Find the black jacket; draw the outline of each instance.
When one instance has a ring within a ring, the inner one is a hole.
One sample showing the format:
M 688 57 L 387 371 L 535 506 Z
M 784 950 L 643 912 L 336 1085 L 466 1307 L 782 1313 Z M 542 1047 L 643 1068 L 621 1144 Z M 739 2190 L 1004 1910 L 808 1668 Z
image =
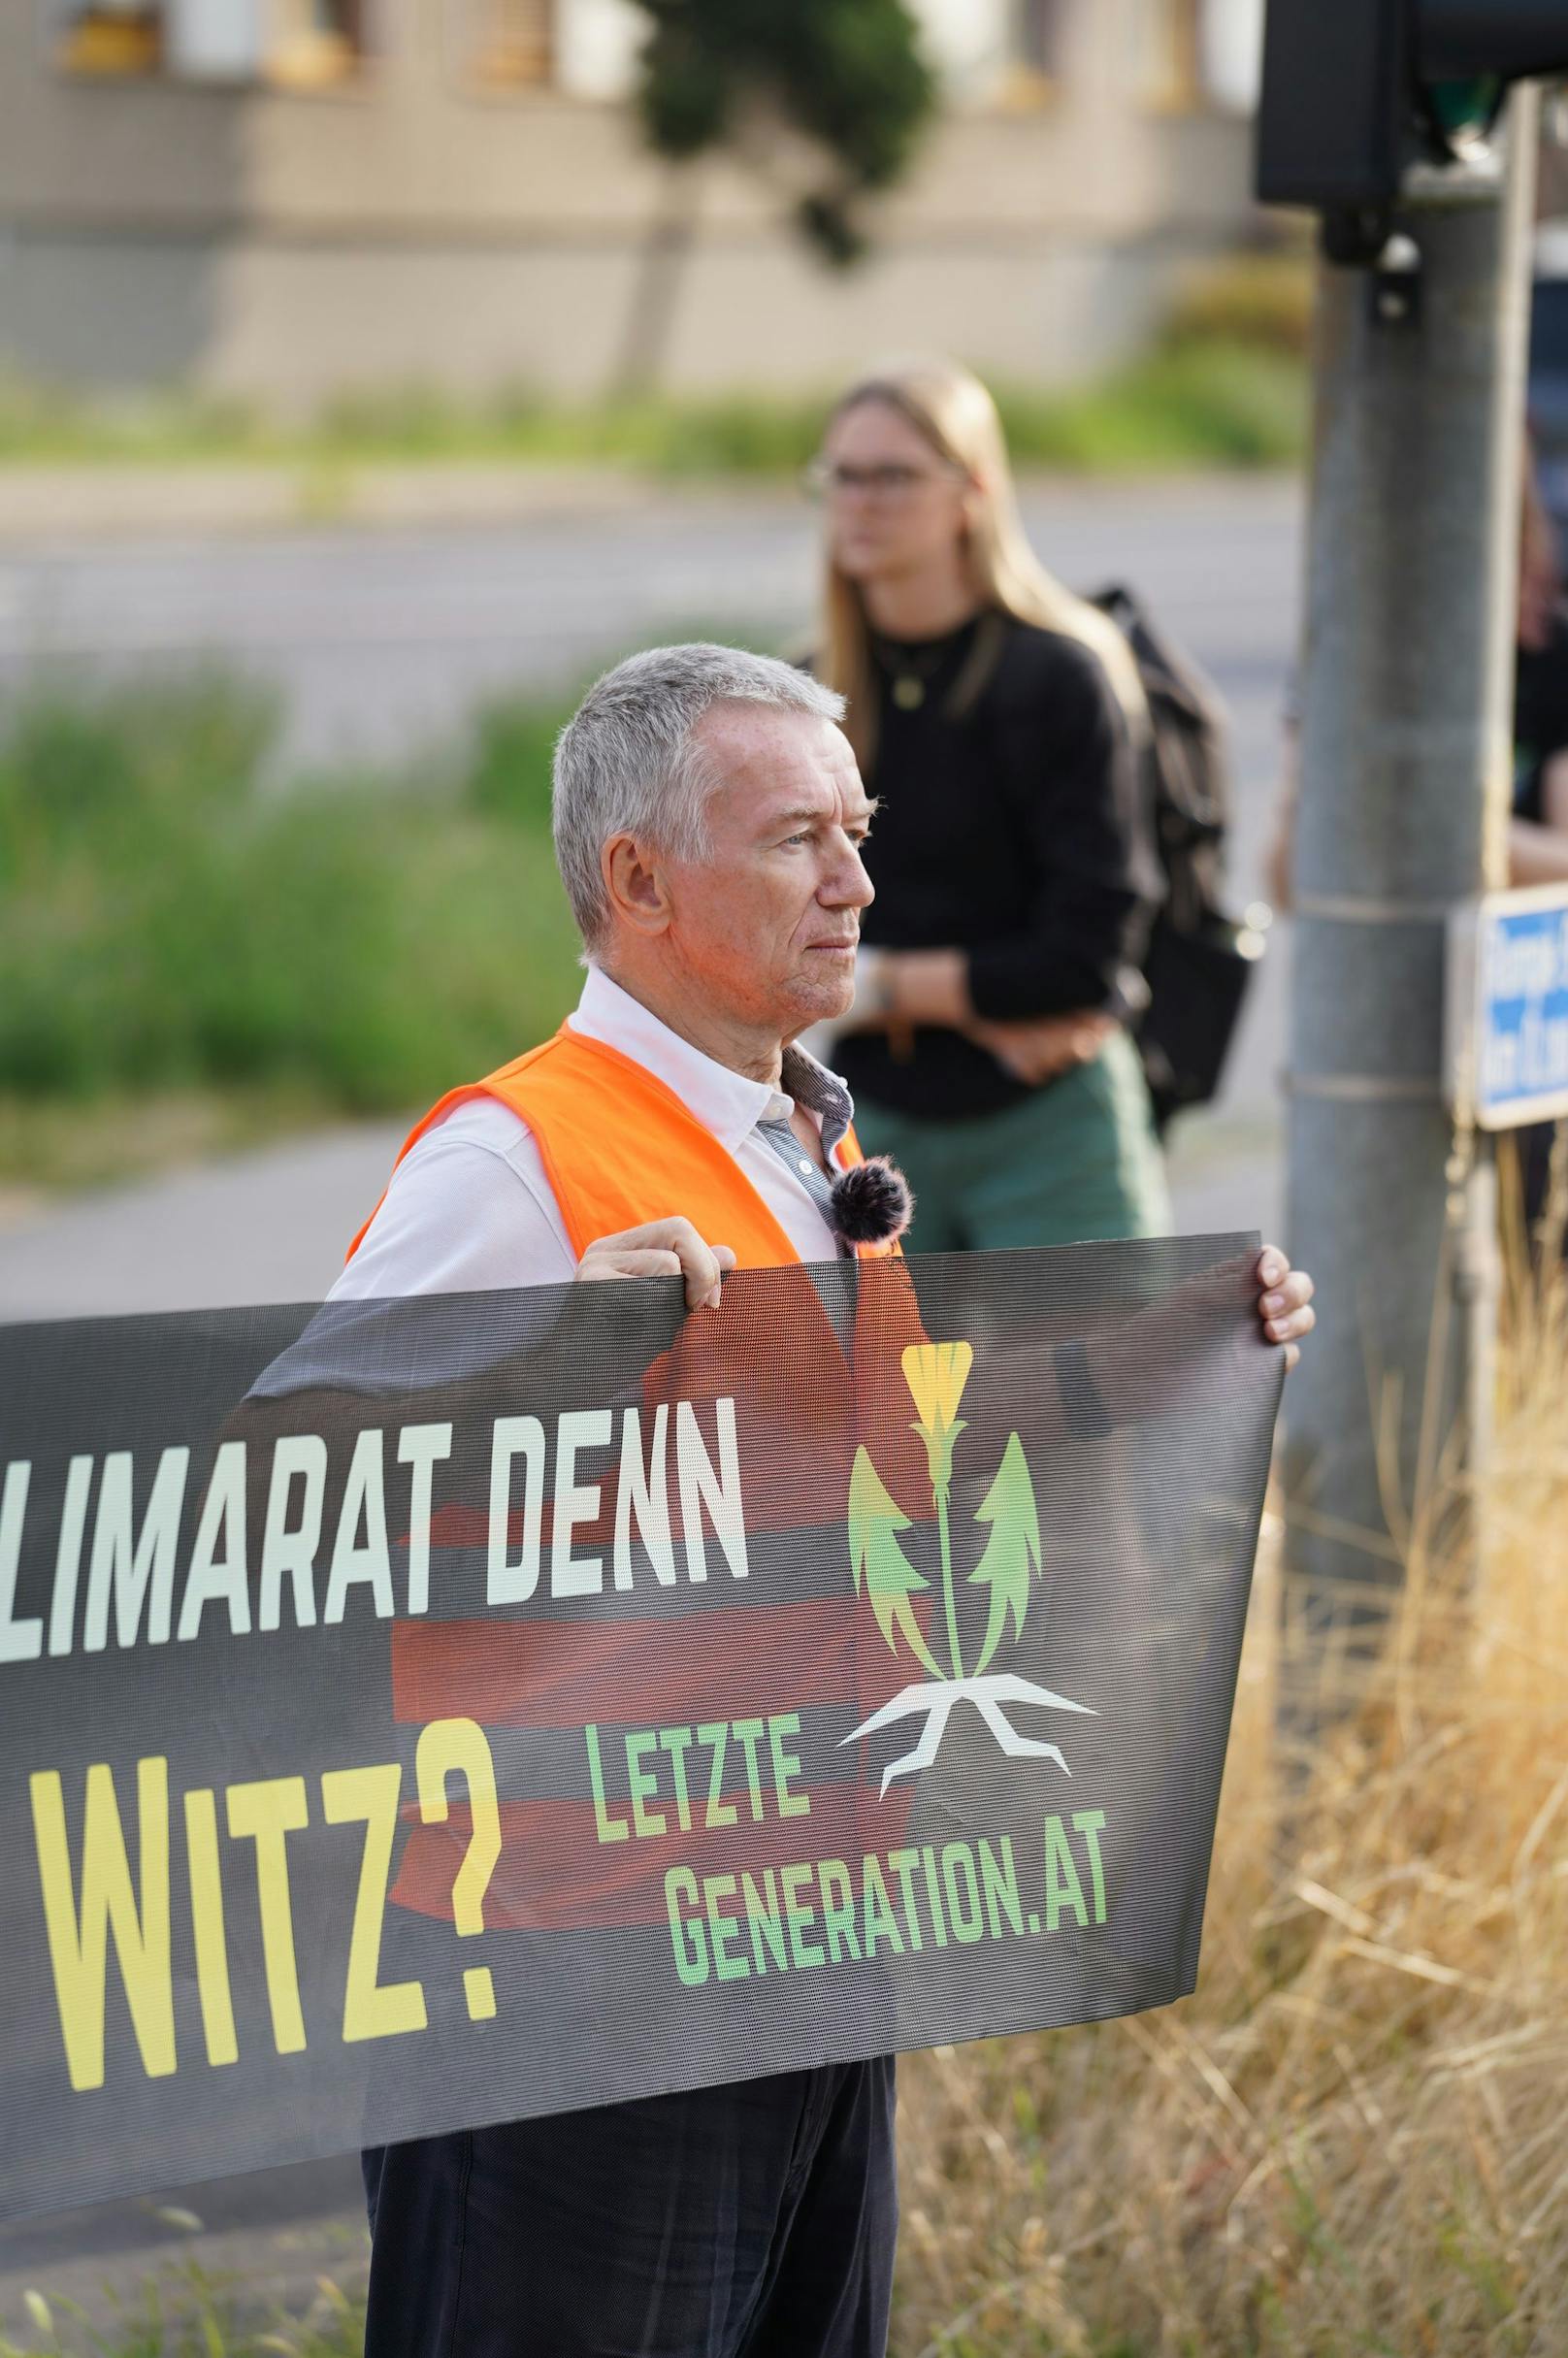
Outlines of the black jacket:
M 866 859 L 877 898 L 863 919 L 863 939 L 887 948 L 959 947 L 967 952 L 971 999 L 982 1017 L 1018 1019 L 1116 1004 L 1124 980 L 1136 966 L 1162 888 L 1142 770 L 1122 707 L 1098 658 L 1077 639 L 990 614 L 942 641 L 877 643 L 881 687 L 875 753 L 866 786 L 881 800 Z M 953 1031 L 921 1029 L 907 1060 L 880 1033 L 845 1035 L 836 1056 L 854 1092 L 899 1109 L 941 1120 L 998 1110 L 1029 1094 L 982 1050 Z M 924 700 L 912 710 L 896 702 L 892 684 L 900 675 L 919 677 Z

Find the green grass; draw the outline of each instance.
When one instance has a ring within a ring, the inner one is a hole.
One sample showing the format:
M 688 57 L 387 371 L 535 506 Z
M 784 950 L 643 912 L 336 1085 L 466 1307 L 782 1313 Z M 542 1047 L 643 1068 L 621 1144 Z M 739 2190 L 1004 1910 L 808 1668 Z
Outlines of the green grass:
M 1242 344 L 1305 361 L 1309 346 L 1315 273 L 1311 246 L 1304 237 L 1282 247 L 1222 255 L 1192 274 L 1178 292 L 1165 325 L 1167 341 L 1175 344 Z
M 111 2319 L 93 2321 L 78 2303 L 34 2290 L 23 2296 L 32 2335 L 24 2346 L 0 2338 L 0 2358 L 362 2358 L 365 2324 L 364 2296 L 323 2276 L 316 2296 L 304 2314 L 259 2308 L 257 2298 L 192 2264 L 141 2278 L 114 2304 Z
M 679 479 L 703 475 L 771 477 L 791 475 L 813 454 L 833 392 L 786 399 L 743 391 L 713 398 L 652 397 L 639 401 L 563 403 L 518 388 L 471 406 L 420 385 L 343 396 L 293 426 L 238 402 L 176 393 L 110 403 L 89 401 L 61 387 L 0 383 L 0 466 L 234 463 L 301 467 L 326 506 L 343 504 L 345 473 L 362 464 L 501 463 L 608 467 Z M 1222 466 L 1279 466 L 1297 459 L 1304 443 L 1306 392 L 1302 359 L 1287 344 L 1254 332 L 1251 313 L 1231 307 L 1216 313 L 1217 334 L 1181 319 L 1150 353 L 1094 384 L 1048 392 L 999 384 L 996 389 L 1017 463 L 1090 473 Z
M 548 842 L 548 759 L 561 710 L 523 701 L 491 706 L 444 774 L 275 777 L 278 711 L 265 695 L 214 672 L 177 688 L 29 692 L 0 718 L 0 1138 L 117 1099 L 176 1103 L 212 1096 L 330 1114 L 404 1110 L 550 1031 L 575 995 L 575 942 Z
M 1308 389 L 1303 368 L 1288 355 L 1254 346 L 1177 343 L 1086 393 L 1035 396 L 1000 389 L 998 396 L 1015 463 L 1094 474 L 1205 467 L 1277 468 L 1298 460 L 1305 445 Z

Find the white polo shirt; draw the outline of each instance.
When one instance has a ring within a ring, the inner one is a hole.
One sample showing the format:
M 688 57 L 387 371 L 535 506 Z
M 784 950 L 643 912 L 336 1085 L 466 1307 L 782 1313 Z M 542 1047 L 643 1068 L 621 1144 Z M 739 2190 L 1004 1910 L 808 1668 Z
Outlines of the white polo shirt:
M 364 1240 L 332 1288 L 331 1301 L 534 1286 L 569 1280 L 578 1265 L 537 1144 L 524 1120 L 496 1098 L 466 1100 L 424 1135 L 401 1162 Z M 834 1261 L 838 1246 L 806 1182 L 812 1166 L 802 1153 L 796 1172 L 757 1126 L 788 1119 L 796 1100 L 718 1063 L 682 1038 L 596 966 L 591 966 L 570 1029 L 614 1048 L 654 1073 L 735 1159 L 804 1261 Z M 806 1107 L 820 1131 L 822 1116 Z

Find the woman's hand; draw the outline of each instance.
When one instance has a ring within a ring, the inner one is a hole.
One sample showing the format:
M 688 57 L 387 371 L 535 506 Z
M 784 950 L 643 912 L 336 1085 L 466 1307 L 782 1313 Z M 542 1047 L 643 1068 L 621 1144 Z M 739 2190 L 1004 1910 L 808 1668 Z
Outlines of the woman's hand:
M 857 964 L 857 997 L 842 1030 L 881 1029 L 905 1037 L 915 1026 L 956 1029 L 988 1050 L 1018 1081 L 1036 1087 L 1095 1056 L 1115 1023 L 1097 1008 L 1020 1021 L 987 1022 L 976 1016 L 967 992 L 967 958 L 961 950 L 902 951 L 862 949 Z
M 1094 1059 L 1115 1027 L 1114 1019 L 1097 1009 L 1087 1009 L 1068 1014 L 1001 1023 L 973 1022 L 965 1027 L 966 1035 L 990 1052 L 1018 1081 L 1033 1088 Z

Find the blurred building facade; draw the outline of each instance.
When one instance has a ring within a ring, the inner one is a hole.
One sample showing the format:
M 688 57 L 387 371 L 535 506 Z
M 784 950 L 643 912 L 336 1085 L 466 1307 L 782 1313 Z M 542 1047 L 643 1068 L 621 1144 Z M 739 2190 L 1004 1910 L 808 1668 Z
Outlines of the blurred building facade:
M 100 388 L 177 382 L 303 407 L 343 389 L 421 382 L 471 395 L 511 384 L 571 397 L 651 377 L 671 388 L 817 388 L 878 348 L 941 344 L 1008 380 L 1058 380 L 1104 367 L 1145 337 L 1183 267 L 1248 231 L 1249 134 L 1262 0 L 914 0 L 949 102 L 909 180 L 873 212 L 874 254 L 850 275 L 829 274 L 801 246 L 787 217 L 800 161 L 784 141 L 762 156 L 671 171 L 645 152 L 627 97 L 646 18 L 629 0 L 0 0 L 0 371 Z

